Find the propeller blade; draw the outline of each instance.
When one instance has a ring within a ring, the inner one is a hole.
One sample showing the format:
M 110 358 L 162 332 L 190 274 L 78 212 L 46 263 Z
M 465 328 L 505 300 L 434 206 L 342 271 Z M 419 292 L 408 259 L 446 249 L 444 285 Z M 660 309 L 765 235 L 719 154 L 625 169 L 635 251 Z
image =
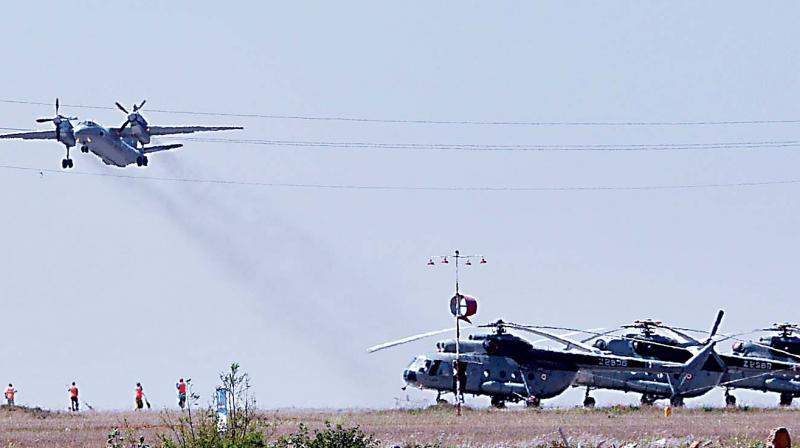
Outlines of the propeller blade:
M 115 105 L 122 111 L 126 114 L 130 114 L 129 113 L 119 102 L 115 102 Z
M 133 111 L 136 112 L 142 108 L 145 105 L 146 101 L 147 100 L 143 100 L 138 106 L 134 104 Z
M 40 118 L 35 120 L 38 123 L 52 122 L 54 120 L 51 118 Z
M 388 348 L 414 341 L 428 337 L 434 336 L 445 333 L 450 332 L 455 332 L 456 328 L 448 328 L 446 329 L 438 330 L 419 334 L 401 339 L 381 344 L 368 348 L 367 351 L 371 353 Z
M 59 98 L 56 98 L 55 106 L 56 114 L 57 116 L 59 113 Z
M 129 123 L 129 121 L 127 120 L 120 126 L 119 130 L 120 132 L 125 129 L 125 128 Z

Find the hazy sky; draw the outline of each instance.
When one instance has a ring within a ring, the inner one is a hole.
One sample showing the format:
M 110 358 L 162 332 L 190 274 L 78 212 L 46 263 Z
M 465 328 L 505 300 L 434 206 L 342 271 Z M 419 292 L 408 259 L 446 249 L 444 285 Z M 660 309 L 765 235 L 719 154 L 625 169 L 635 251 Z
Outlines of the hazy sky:
M 367 356 L 366 346 L 448 325 L 452 270 L 426 267 L 428 255 L 460 251 L 485 254 L 491 263 L 463 272 L 463 289 L 480 299 L 479 318 L 587 328 L 614 326 L 648 316 L 690 327 L 708 328 L 718 308 L 727 310 L 721 331 L 743 331 L 777 321 L 797 320 L 799 185 L 656 191 L 459 192 L 291 189 L 162 182 L 0 169 L 0 295 L 4 333 L 0 347 L 0 384 L 14 382 L 20 403 L 57 408 L 68 406 L 67 383 L 76 380 L 86 401 L 103 408 L 130 408 L 135 382 L 141 381 L 155 407 L 173 406 L 177 377 L 192 377 L 205 402 L 216 384 L 216 374 L 235 360 L 251 373 L 261 406 L 392 406 L 401 393 L 401 372 L 413 355 L 433 349 L 434 339 Z M 797 124 L 702 126 L 502 126 L 389 124 L 179 115 L 149 111 L 160 109 L 262 114 L 446 120 L 527 121 L 703 121 L 800 119 L 797 2 L 417 2 L 221 3 L 216 1 L 62 2 L 9 2 L 0 17 L 0 98 L 104 106 L 149 100 L 143 113 L 153 125 L 243 125 L 247 130 L 215 137 L 254 139 L 529 145 L 708 143 L 797 139 Z M 798 179 L 796 148 L 622 152 L 485 152 L 279 148 L 188 141 L 183 149 L 151 156 L 148 170 L 111 168 L 75 150 L 75 171 L 261 182 L 425 186 L 638 186 Z M 0 165 L 59 169 L 64 147 L 53 141 L 0 143 Z M 0 127 L 50 129 L 32 120 L 52 113 L 52 107 L 0 103 Z M 119 111 L 62 107 L 62 112 L 117 127 L 125 118 Z M 598 391 L 598 404 L 639 401 L 635 395 Z M 778 397 L 739 391 L 742 403 L 775 403 Z M 583 391 L 573 390 L 551 403 L 577 404 Z M 721 391 L 690 403 L 722 403 Z M 412 392 L 411 400 L 432 395 Z

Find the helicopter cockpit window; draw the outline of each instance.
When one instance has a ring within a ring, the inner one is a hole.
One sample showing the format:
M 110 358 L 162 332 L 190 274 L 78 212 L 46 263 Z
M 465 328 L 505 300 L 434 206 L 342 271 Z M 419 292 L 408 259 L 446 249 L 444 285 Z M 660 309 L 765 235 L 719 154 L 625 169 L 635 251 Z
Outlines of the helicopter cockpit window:
M 424 364 L 418 370 L 418 372 L 423 373 L 429 369 L 431 365 L 431 361 L 430 360 L 426 360 Z
M 732 350 L 735 352 L 739 353 L 743 352 L 743 349 L 744 347 L 742 342 L 735 342 L 732 347 Z
M 428 373 L 431 376 L 436 376 L 438 373 L 441 363 L 441 361 L 437 360 L 435 361 L 433 361 L 433 362 Z

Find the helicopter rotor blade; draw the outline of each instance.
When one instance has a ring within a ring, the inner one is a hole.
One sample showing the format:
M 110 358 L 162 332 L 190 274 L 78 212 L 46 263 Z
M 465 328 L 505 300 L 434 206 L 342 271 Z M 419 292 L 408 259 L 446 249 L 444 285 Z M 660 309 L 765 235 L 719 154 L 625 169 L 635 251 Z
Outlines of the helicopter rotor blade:
M 453 332 L 457 329 L 454 327 L 419 334 L 411 336 L 397 340 L 384 343 L 376 345 L 367 349 L 367 353 L 372 353 L 377 351 L 396 346 L 411 342 L 428 337 L 430 337 L 449 332 Z M 467 330 L 470 328 L 464 328 L 461 330 Z
M 508 323 L 503 324 L 508 328 L 524 331 L 544 337 L 565 345 L 566 349 L 575 348 L 583 352 L 593 353 L 598 351 L 595 347 L 589 346 L 580 342 L 551 333 L 541 327 L 520 325 L 521 324 Z
M 576 330 L 566 333 L 558 335 L 560 337 L 565 338 L 574 336 L 579 334 L 594 333 L 605 329 L 601 327 L 602 328 L 596 328 L 584 330 Z M 533 346 L 546 342 L 551 339 L 545 338 L 531 342 Z
M 708 336 L 706 343 L 710 342 L 714 337 L 717 333 L 720 324 L 724 315 L 724 310 L 719 310 L 714 324 L 711 331 Z
M 591 337 L 580 340 L 581 343 L 586 343 L 597 338 L 608 335 L 621 330 L 621 328 L 615 328 L 610 330 L 599 333 L 595 333 L 591 335 Z
M 658 328 L 662 328 L 684 339 L 691 345 L 703 345 L 703 343 L 676 328 L 666 325 L 662 325 Z

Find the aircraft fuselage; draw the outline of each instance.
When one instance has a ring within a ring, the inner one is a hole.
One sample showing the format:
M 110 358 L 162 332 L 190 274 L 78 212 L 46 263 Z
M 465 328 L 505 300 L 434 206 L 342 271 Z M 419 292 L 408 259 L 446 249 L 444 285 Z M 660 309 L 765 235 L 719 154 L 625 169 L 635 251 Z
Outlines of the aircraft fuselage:
M 124 167 L 136 163 L 138 157 L 142 155 L 141 152 L 134 147 L 135 139 L 128 142 L 121 138 L 116 130 L 107 129 L 93 122 L 81 122 L 74 129 L 74 133 L 77 146 L 86 148 L 101 159 L 105 164 L 120 167 Z

